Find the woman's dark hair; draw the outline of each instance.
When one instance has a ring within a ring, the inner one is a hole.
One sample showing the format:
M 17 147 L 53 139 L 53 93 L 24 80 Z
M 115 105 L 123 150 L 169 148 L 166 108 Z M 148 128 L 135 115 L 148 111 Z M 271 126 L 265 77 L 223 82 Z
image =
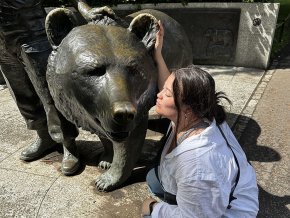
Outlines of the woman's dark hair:
M 222 98 L 231 103 L 231 102 L 226 96 L 224 92 L 215 92 L 215 82 L 212 76 L 207 72 L 199 68 L 192 65 L 186 68 L 182 68 L 177 70 L 172 73 L 175 77 L 173 84 L 173 91 L 175 104 L 177 108 L 179 115 L 180 111 L 180 104 L 182 103 L 190 106 L 193 112 L 197 117 L 202 118 L 206 118 L 211 121 L 215 118 L 217 123 L 220 124 L 226 120 L 226 114 L 224 109 L 222 105 L 220 105 L 220 101 Z

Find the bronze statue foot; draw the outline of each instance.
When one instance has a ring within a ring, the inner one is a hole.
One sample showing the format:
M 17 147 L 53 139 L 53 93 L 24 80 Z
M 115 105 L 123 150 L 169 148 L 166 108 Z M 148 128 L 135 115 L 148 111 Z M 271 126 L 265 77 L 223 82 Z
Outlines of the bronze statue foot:
M 97 177 L 96 181 L 95 182 L 96 189 L 99 191 L 109 191 L 115 188 L 119 183 L 117 183 L 119 179 L 117 176 L 109 172 L 111 170 L 108 170 L 108 171 Z
M 77 150 L 74 151 L 74 154 L 73 154 L 70 152 L 68 150 L 65 146 L 63 146 L 64 152 L 61 169 L 62 173 L 67 176 L 74 175 L 72 174 L 76 173 L 80 166 L 79 154 Z
M 111 167 L 111 163 L 107 161 L 100 161 L 98 165 L 98 167 L 104 170 L 106 170 L 110 168 Z
M 108 152 L 108 146 L 104 147 L 105 149 L 104 153 L 103 151 L 101 158 L 100 156 L 100 161 L 98 165 L 98 167 L 104 170 L 106 170 L 110 168 L 113 160 L 113 151 Z
M 107 192 L 105 191 L 110 191 L 114 189 L 122 183 L 125 181 L 128 176 L 125 172 L 121 172 L 121 170 L 115 167 L 111 167 L 110 169 L 102 174 L 96 178 L 95 185 L 97 190 L 100 191 Z M 129 172 L 131 172 L 130 170 Z
M 30 145 L 21 152 L 20 159 L 24 161 L 31 161 L 39 158 L 45 154 L 48 150 L 56 146 L 58 144 L 52 140 L 44 140 L 38 137 L 36 141 Z

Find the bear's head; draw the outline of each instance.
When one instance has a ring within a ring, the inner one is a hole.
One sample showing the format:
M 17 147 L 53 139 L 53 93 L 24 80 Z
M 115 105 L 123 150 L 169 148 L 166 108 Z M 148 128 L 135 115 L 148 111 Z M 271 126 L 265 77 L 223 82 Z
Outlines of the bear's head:
M 59 111 L 69 120 L 78 126 L 95 133 L 102 134 L 116 141 L 125 140 L 141 119 L 148 115 L 148 111 L 155 103 L 157 75 L 157 71 L 152 56 L 152 51 L 158 26 L 156 18 L 148 14 L 140 15 L 131 21 L 128 29 L 117 25 L 91 24 L 78 25 L 79 20 L 70 10 L 61 8 L 51 11 L 48 15 L 46 21 L 46 31 L 53 50 L 48 60 L 47 79 L 51 94 Z

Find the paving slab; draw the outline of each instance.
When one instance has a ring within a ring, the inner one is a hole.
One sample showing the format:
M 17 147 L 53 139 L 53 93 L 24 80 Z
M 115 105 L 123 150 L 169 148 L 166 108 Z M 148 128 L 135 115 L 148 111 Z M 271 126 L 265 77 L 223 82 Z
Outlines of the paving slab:
M 39 211 L 38 217 L 109 217 L 107 218 L 116 217 L 139 217 L 140 210 L 139 205 L 141 205 L 142 200 L 149 197 L 146 185 L 144 182 L 133 184 L 109 193 L 95 192 L 94 181 L 97 175 L 100 175 L 101 171 L 95 167 L 87 166 L 85 170 L 81 174 L 71 177 L 60 176 L 53 184 L 43 200 L 41 207 Z
M 36 217 L 40 206 L 44 197 L 49 189 L 55 178 L 52 178 L 40 176 L 12 170 L 0 169 L 0 203 L 0 217 Z
M 10 155 L 10 154 L 2 152 L 0 152 L 0 162 Z
M 13 130 L 15 127 L 15 125 L 20 125 L 17 119 L 10 119 L 0 123 L 4 126 L 0 129 L 0 151 L 12 154 L 13 153 L 20 149 L 30 144 L 35 140 L 36 136 L 32 131 L 28 131 L 24 128 L 20 128 Z M 21 138 L 19 138 L 19 135 L 21 135 Z
M 4 169 L 9 170 L 16 172 L 19 172 L 32 174 L 36 175 L 49 177 L 56 178 L 61 174 L 60 168 L 61 166 L 60 162 L 54 162 L 46 161 L 47 157 L 44 158 L 38 161 L 27 162 L 19 160 L 21 149 L 19 149 L 19 150 L 11 155 L 0 162 L 0 169 Z
M 36 136 L 33 131 L 27 131 L 26 125 L 24 120 L 20 114 L 18 109 L 10 94 L 8 88 L 1 90 L 0 97 L 0 126 L 1 124 L 0 133 L 0 151 L 11 154 L 23 147 L 31 143 Z

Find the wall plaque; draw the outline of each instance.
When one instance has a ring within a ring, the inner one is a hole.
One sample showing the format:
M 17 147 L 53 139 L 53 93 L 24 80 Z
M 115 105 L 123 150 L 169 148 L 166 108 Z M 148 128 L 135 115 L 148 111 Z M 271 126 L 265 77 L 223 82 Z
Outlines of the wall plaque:
M 228 65 L 232 65 L 234 64 L 236 49 L 240 17 L 240 9 L 194 8 L 188 8 L 184 9 L 160 9 L 178 21 L 184 28 L 191 42 L 193 51 L 193 64 L 207 64 Z

